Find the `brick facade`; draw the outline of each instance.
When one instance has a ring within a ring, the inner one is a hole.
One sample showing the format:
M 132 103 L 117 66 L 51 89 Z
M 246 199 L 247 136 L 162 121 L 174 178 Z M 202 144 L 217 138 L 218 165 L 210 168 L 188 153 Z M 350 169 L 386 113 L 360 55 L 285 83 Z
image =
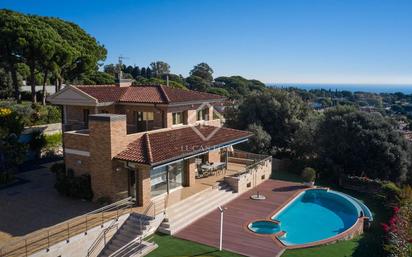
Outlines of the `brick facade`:
M 128 133 L 136 133 L 138 130 L 135 112 L 153 112 L 154 120 L 149 122 L 149 130 L 153 130 L 163 128 L 169 128 L 173 127 L 173 122 L 172 113 L 177 112 L 183 112 L 183 124 L 193 124 L 197 123 L 197 109 L 200 105 L 185 105 L 168 107 L 164 106 L 158 107 L 154 105 L 144 105 L 122 104 L 111 104 L 113 105 L 96 107 L 90 106 L 65 106 L 65 124 L 70 125 L 69 130 L 75 130 L 87 128 L 87 124 L 84 123 L 85 119 L 83 116 L 85 109 L 89 110 L 89 114 L 103 113 L 122 114 L 126 115 Z M 213 120 L 213 106 L 208 107 L 208 108 L 209 119 L 206 123 L 213 126 L 221 126 L 220 120 Z
M 137 202 L 138 206 L 145 206 L 150 202 L 151 198 L 151 190 L 150 171 L 150 167 L 146 166 L 139 166 L 137 170 L 137 190 Z
M 188 186 L 186 187 L 192 186 L 195 184 L 196 168 L 195 158 L 191 158 L 187 160 L 185 164 L 184 177 L 185 178 L 183 186 Z
M 221 157 L 220 150 L 216 150 L 208 152 L 208 160 L 210 163 L 214 163 L 219 162 L 221 161 Z
M 90 153 L 90 172 L 92 184 L 92 189 L 94 193 L 94 200 L 98 199 L 102 197 L 110 197 L 113 201 L 121 199 L 127 189 L 128 174 L 125 172 L 117 172 L 113 166 L 112 158 L 127 146 L 126 121 L 126 117 L 123 115 L 105 115 L 99 114 L 97 115 L 91 115 L 89 121 L 90 140 L 91 144 L 89 145 Z
M 65 161 L 66 169 L 70 169 L 74 171 L 74 176 L 78 176 L 86 174 L 90 174 L 89 158 L 90 157 L 73 154 L 66 153 L 65 156 Z

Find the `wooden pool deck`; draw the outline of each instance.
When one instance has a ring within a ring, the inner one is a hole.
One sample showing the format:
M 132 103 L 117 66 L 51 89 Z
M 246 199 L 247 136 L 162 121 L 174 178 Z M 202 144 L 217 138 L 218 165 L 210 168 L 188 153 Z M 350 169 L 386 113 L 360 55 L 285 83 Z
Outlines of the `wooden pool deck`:
M 223 249 L 241 254 L 246 256 L 265 257 L 269 257 L 279 256 L 285 249 L 273 236 L 267 235 L 258 235 L 248 230 L 246 226 L 252 221 L 271 218 L 270 217 L 300 192 L 305 188 L 300 184 L 291 182 L 276 180 L 269 180 L 249 191 L 244 193 L 229 203 L 225 205 L 226 209 L 224 214 L 223 243 Z M 176 234 L 176 237 L 216 247 L 219 247 L 220 214 L 217 209 L 211 213 L 203 217 Z M 257 190 L 268 198 L 262 201 L 251 200 L 250 196 L 256 193 Z

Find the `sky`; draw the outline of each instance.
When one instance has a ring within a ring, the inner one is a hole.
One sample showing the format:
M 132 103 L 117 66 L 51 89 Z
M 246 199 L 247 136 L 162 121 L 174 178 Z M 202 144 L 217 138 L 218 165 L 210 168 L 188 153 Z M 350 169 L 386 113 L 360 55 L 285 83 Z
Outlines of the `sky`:
M 207 62 L 214 70 L 214 77 L 239 75 L 269 83 L 315 83 L 398 84 L 412 84 L 412 0 L 278 0 L 150 0 L 145 1 L 125 0 L 0 0 L 0 7 L 24 13 L 58 17 L 78 24 L 107 48 L 108 54 L 105 64 L 116 62 L 119 55 L 127 57 L 124 62 L 131 65 L 147 66 L 153 61 L 161 60 L 170 64 L 172 73 L 187 75 L 196 63 Z

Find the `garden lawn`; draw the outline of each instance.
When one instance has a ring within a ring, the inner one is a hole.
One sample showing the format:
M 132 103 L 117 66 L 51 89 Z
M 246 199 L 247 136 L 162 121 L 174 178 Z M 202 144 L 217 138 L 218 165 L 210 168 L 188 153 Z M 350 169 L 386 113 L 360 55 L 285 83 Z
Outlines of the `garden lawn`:
M 161 257 L 184 256 L 198 256 L 196 257 L 205 256 L 228 257 L 243 257 L 237 254 L 225 251 L 220 252 L 218 249 L 204 245 L 176 238 L 171 236 L 160 234 L 155 234 L 153 241 L 157 243 L 159 247 L 156 250 L 145 256 L 150 257 Z
M 359 246 L 359 242 L 360 238 L 353 239 L 355 240 L 344 241 L 329 245 L 317 247 L 302 249 L 291 250 L 287 250 L 281 257 L 347 257 L 354 256 L 353 254 L 358 246 Z M 372 255 L 369 256 L 372 257 Z

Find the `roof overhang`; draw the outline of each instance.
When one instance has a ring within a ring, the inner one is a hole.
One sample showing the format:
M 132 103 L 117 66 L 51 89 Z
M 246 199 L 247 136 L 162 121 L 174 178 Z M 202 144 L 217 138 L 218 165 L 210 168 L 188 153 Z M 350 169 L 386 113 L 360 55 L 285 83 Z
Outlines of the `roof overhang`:
M 81 90 L 73 86 L 69 85 L 60 91 L 48 97 L 46 100 L 55 105 L 68 105 L 91 106 L 96 106 L 104 104 L 109 105 L 113 103 L 99 103 L 97 99 Z
M 246 142 L 251 135 L 242 138 L 219 144 L 202 148 L 204 149 L 200 148 L 198 150 L 188 153 L 183 154 L 160 162 L 155 163 L 151 163 L 150 166 L 153 168 L 171 164 L 179 161 L 188 159 L 216 150 L 241 143 Z
M 207 100 L 187 101 L 183 102 L 163 103 L 145 103 L 131 102 L 123 101 L 117 102 L 117 104 L 121 105 L 125 105 L 144 106 L 148 106 L 167 107 L 184 106 L 191 105 L 195 105 L 207 103 L 212 103 L 223 102 L 226 100 L 224 99 L 207 99 Z
M 210 146 L 204 149 L 199 149 L 199 150 L 177 156 L 160 162 L 148 164 L 146 163 L 141 163 L 134 161 L 119 159 L 115 157 L 113 159 L 121 161 L 125 163 L 133 163 L 137 166 L 143 166 L 152 168 L 156 168 L 175 163 L 180 161 L 189 159 L 197 156 L 202 155 L 211 151 L 217 150 L 226 147 L 234 145 L 241 143 L 246 142 L 250 136 L 248 136 L 241 139 L 234 140 L 220 144 L 212 146 Z

